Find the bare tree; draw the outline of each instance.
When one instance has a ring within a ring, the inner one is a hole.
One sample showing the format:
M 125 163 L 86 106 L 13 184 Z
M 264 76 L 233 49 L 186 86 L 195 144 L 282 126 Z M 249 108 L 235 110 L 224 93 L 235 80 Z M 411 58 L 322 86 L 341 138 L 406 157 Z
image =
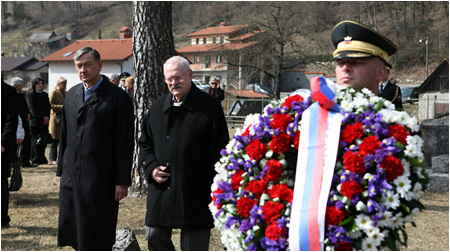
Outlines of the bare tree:
M 134 162 L 132 170 L 133 180 L 131 189 L 133 196 L 138 196 L 146 193 L 147 186 L 143 171 L 138 162 L 138 155 L 139 151 L 138 144 L 138 140 L 140 136 L 141 126 L 143 119 L 151 105 L 158 97 L 168 92 L 168 90 L 164 82 L 163 64 L 169 58 L 174 55 L 175 50 L 172 32 L 172 2 L 137 1 L 134 6 L 133 21 L 133 48 L 135 76 L 134 110 L 136 115 L 135 122 L 135 139 Z

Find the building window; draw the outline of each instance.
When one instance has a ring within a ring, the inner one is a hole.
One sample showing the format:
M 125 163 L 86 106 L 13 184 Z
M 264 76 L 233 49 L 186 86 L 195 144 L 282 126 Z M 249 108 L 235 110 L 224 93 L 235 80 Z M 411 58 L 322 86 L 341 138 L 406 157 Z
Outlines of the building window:
M 199 63 L 200 61 L 200 56 L 198 55 L 194 55 L 194 63 Z
M 210 68 L 211 66 L 211 56 L 207 55 L 206 57 L 205 55 L 205 68 Z
M 206 76 L 208 75 L 204 76 L 204 80 L 206 84 L 207 82 L 209 85 L 210 80 L 210 76 Z
M 217 37 L 213 37 L 213 44 L 216 44 L 217 43 L 216 38 Z
M 222 63 L 222 55 L 217 55 L 216 63 L 217 62 L 218 63 Z
M 199 38 L 196 38 L 196 44 L 199 44 Z
M 203 38 L 203 44 L 206 44 L 207 42 L 207 38 Z
M 221 37 L 221 43 L 224 43 L 224 37 Z

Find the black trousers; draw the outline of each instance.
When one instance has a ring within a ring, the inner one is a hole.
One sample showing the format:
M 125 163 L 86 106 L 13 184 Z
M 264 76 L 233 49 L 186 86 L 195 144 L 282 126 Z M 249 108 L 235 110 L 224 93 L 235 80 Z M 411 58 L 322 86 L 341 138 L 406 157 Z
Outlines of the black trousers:
M 9 202 L 9 192 L 8 179 L 6 176 L 2 176 L 1 179 L 1 224 L 2 226 L 7 224 L 10 222 L 10 218 L 8 214 Z
M 210 229 L 203 229 L 199 230 L 195 229 L 181 229 L 181 233 L 180 242 L 182 251 L 209 251 Z M 146 226 L 146 238 L 148 242 L 148 249 L 151 251 L 174 251 L 175 249 L 171 239 L 172 233 L 172 228 L 165 228 L 153 226 L 151 227 Z
M 57 153 L 59 141 L 59 139 L 53 139 L 50 149 L 49 157 L 50 161 L 56 161 L 58 156 Z
M 31 159 L 32 163 L 43 164 L 47 164 L 48 162 L 47 158 L 45 156 L 45 151 L 46 145 L 36 145 L 36 141 L 40 134 L 42 130 L 46 129 L 45 125 L 40 127 L 31 127 Z

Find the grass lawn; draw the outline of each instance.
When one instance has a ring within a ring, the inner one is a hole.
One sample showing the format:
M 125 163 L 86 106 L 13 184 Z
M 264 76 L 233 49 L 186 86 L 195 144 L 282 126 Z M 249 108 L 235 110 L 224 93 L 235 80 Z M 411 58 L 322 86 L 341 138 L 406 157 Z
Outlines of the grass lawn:
M 1 230 L 1 250 L 16 251 L 67 250 L 74 250 L 69 247 L 57 247 L 57 238 L 58 206 L 59 178 L 55 176 L 56 170 L 56 165 L 43 165 L 36 168 L 23 168 L 24 183 L 21 190 L 10 194 L 9 214 L 12 220 L 10 228 Z M 415 220 L 417 227 L 413 228 L 409 223 L 407 227 L 408 235 L 408 247 L 400 250 L 419 251 L 449 251 L 449 193 L 436 193 L 426 192 L 421 200 L 427 209 L 419 214 Z M 118 222 L 118 228 L 130 228 L 135 234 L 142 250 L 148 250 L 145 238 L 144 223 L 146 197 L 133 199 L 127 198 L 121 201 Z M 220 240 L 220 233 L 213 228 L 211 239 L 210 250 L 215 251 L 223 250 Z M 176 249 L 180 251 L 179 240 L 179 230 L 174 230 L 173 239 Z

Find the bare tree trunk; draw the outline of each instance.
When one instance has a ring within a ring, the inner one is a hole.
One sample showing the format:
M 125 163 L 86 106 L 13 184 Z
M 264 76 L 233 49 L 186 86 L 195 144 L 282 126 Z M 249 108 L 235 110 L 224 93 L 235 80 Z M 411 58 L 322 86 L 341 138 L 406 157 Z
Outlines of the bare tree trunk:
M 134 110 L 135 114 L 135 147 L 133 157 L 134 161 L 132 171 L 133 180 L 131 190 L 132 196 L 136 197 L 146 193 L 147 183 L 144 177 L 143 169 L 138 165 L 138 155 L 139 151 L 138 140 L 140 136 L 141 126 L 143 119 L 154 100 L 169 91 L 164 82 L 163 64 L 169 58 L 174 55 L 175 51 L 172 30 L 172 2 L 137 1 L 134 6 L 133 17 L 133 48 L 135 76 Z

